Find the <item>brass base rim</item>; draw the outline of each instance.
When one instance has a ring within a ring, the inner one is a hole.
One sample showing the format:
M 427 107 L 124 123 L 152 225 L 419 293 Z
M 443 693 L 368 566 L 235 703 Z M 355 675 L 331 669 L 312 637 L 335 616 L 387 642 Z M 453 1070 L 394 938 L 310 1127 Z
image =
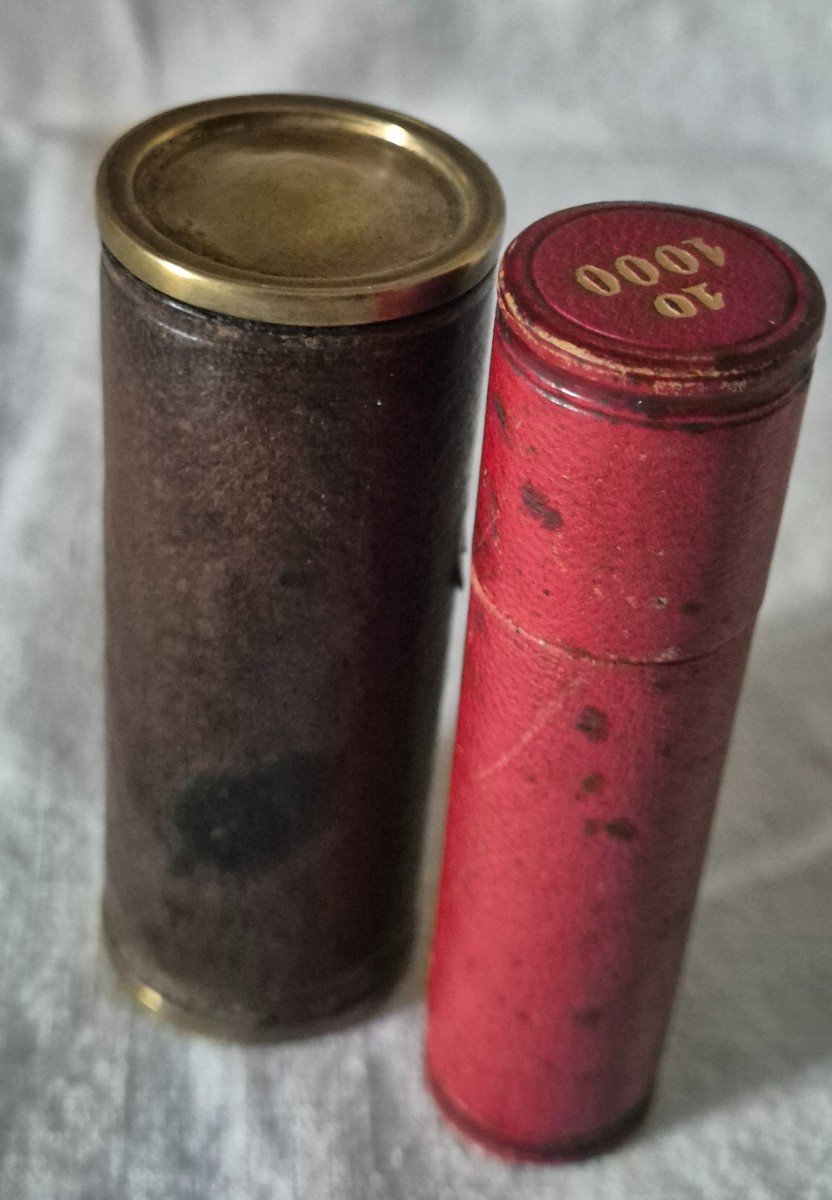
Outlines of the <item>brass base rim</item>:
M 286 1022 L 269 1016 L 238 1020 L 228 1017 L 214 1016 L 189 1007 L 167 996 L 143 980 L 116 946 L 105 917 L 102 921 L 102 943 L 120 991 L 143 1016 L 174 1028 L 183 1033 L 225 1042 L 249 1044 L 302 1040 L 306 1038 L 347 1029 L 372 1016 L 382 1008 L 406 970 L 410 943 L 401 944 L 388 955 L 378 976 L 370 986 L 339 1004 L 330 1012 L 301 1023 Z
M 438 1081 L 427 1063 L 425 1069 L 425 1083 L 441 1114 L 456 1134 L 502 1160 L 517 1164 L 565 1164 L 579 1162 L 611 1151 L 632 1134 L 645 1118 L 651 1104 L 653 1093 L 652 1088 L 643 1100 L 620 1117 L 602 1126 L 568 1138 L 534 1143 L 514 1141 L 495 1133 L 474 1119 L 452 1099 Z

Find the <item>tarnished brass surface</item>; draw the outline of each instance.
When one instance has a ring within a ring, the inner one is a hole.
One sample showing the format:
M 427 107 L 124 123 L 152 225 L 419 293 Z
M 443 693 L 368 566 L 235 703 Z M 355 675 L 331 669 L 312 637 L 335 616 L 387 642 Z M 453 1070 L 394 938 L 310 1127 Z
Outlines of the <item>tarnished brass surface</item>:
M 104 245 L 129 271 L 164 294 L 198 307 L 240 317 L 291 325 L 345 325 L 366 323 L 412 315 L 449 301 L 475 285 L 494 266 L 504 219 L 502 193 L 490 169 L 461 143 L 438 130 L 402 114 L 352 102 L 308 96 L 268 95 L 211 100 L 162 113 L 129 131 L 111 147 L 100 168 L 97 185 L 98 220 Z

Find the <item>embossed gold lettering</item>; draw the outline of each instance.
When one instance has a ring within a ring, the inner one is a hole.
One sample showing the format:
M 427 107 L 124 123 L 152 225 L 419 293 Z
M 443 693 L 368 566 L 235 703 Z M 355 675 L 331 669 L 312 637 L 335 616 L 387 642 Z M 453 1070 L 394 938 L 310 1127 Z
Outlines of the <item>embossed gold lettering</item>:
M 688 251 L 672 245 L 664 245 L 655 249 L 654 256 L 656 260 L 662 268 L 677 274 L 694 274 L 699 268 L 699 263 L 695 256 Z
M 661 316 L 671 318 L 687 318 L 695 316 L 697 311 L 696 306 L 686 295 L 664 293 L 657 296 L 654 300 L 654 307 Z
M 720 247 L 712 246 L 704 242 L 699 236 L 683 240 L 683 245 L 690 245 L 716 266 L 722 267 L 725 262 L 725 251 Z
M 644 257 L 629 253 L 617 256 L 614 264 L 617 275 L 607 269 L 586 263 L 575 270 L 575 279 L 585 290 L 600 296 L 614 296 L 621 292 L 620 278 L 639 287 L 652 287 L 660 281 L 660 268 L 677 275 L 691 275 L 699 271 L 702 265 L 699 258 L 684 246 L 693 247 L 703 259 L 718 267 L 725 265 L 726 255 L 722 247 L 709 244 L 699 236 L 681 240 L 681 245 L 667 244 L 661 245 L 652 250 L 655 263 Z M 699 310 L 694 299 L 706 310 L 718 311 L 726 307 L 722 292 L 711 292 L 709 283 L 703 282 L 681 289 L 680 293 L 663 293 L 653 299 L 653 307 L 661 316 L 673 319 L 694 317 Z
M 590 264 L 585 264 L 576 269 L 575 274 L 576 280 L 584 289 L 597 295 L 610 296 L 617 294 L 620 290 L 621 284 L 613 273 Z
M 644 258 L 628 254 L 620 256 L 616 259 L 615 264 L 616 271 L 626 280 L 640 286 L 649 286 L 655 284 L 659 278 L 659 270 L 655 265 Z
M 716 311 L 723 309 L 725 306 L 725 301 L 721 292 L 710 293 L 708 290 L 708 284 L 704 282 L 682 289 L 686 293 L 693 296 L 697 299 L 709 310 Z

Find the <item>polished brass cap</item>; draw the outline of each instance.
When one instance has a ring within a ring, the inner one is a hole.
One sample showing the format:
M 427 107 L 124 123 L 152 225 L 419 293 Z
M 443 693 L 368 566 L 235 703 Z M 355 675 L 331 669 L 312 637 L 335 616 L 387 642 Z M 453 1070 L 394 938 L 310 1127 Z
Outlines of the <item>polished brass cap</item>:
M 363 104 L 314 96 L 256 95 L 207 101 L 165 112 L 131 129 L 105 155 L 97 178 L 97 214 L 103 244 L 125 268 L 158 291 L 194 306 L 234 316 L 288 325 L 325 326 L 361 324 L 408 316 L 448 302 L 477 284 L 496 263 L 504 213 L 501 189 L 487 165 L 456 139 L 409 116 Z

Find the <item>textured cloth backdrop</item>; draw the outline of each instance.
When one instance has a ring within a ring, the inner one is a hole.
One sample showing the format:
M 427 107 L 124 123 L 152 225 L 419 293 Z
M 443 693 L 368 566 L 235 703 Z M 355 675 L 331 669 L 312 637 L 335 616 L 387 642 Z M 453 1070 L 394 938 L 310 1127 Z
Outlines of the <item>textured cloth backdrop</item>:
M 303 90 L 358 97 L 411 111 L 463 137 L 488 158 L 507 188 L 509 234 L 551 209 L 607 197 L 661 199 L 712 208 L 765 226 L 796 246 L 832 285 L 832 18 L 825 0 L 789 5 L 777 0 L 425 0 L 415 4 L 378 0 L 205 0 L 199 5 L 151 0 L 5 0 L 0 17 L 0 1197 L 5 1200 L 472 1200 L 599 1197 L 605 1200 L 817 1200 L 832 1196 L 832 809 L 832 547 L 832 385 L 829 348 L 822 350 L 735 737 L 684 980 L 655 1107 L 637 1138 L 603 1160 L 566 1168 L 511 1169 L 460 1145 L 440 1124 L 420 1084 L 421 963 L 385 1013 L 352 1031 L 267 1050 L 189 1040 L 136 1014 L 115 995 L 97 946 L 102 843 L 100 435 L 95 234 L 90 196 L 96 160 L 116 131 L 163 106 L 234 91 Z M 429 915 L 458 665 L 458 621 L 424 896 Z

